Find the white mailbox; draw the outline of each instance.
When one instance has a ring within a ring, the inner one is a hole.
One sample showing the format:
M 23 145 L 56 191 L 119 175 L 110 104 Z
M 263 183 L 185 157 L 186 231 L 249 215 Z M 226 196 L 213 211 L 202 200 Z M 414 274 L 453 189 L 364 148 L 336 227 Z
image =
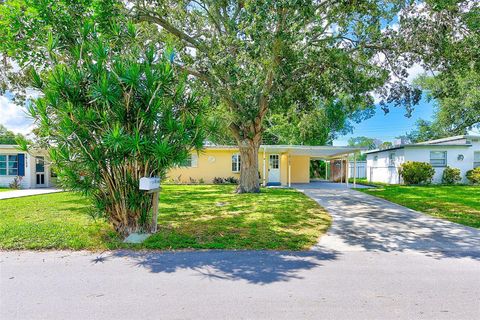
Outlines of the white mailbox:
M 142 190 L 152 190 L 159 189 L 160 187 L 160 178 L 156 177 L 142 177 L 140 180 L 139 189 Z

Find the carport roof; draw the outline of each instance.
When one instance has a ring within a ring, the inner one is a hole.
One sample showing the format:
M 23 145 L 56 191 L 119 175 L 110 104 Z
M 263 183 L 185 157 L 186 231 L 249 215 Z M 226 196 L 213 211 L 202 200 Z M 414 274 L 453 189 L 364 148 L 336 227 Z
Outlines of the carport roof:
M 291 155 L 302 156 L 309 156 L 315 159 L 324 159 L 326 160 L 343 158 L 344 157 L 367 149 L 359 147 L 343 146 L 315 146 L 293 145 L 260 145 L 260 152 L 264 151 L 270 153 L 287 153 Z M 238 150 L 237 146 L 214 145 L 210 146 L 206 146 L 205 149 L 210 150 L 222 150 L 227 149 Z

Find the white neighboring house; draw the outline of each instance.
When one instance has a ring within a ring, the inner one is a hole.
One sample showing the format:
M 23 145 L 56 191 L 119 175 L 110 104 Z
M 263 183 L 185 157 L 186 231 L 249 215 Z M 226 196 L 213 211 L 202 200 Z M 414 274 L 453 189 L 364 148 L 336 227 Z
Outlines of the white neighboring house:
M 31 154 L 18 150 L 18 146 L 14 145 L 0 145 L 0 186 L 4 187 L 8 187 L 11 182 L 17 177 L 21 177 L 21 187 L 26 189 L 31 188 L 36 188 L 49 187 L 53 186 L 53 180 L 51 176 L 51 170 L 47 160 L 48 156 L 46 150 L 32 150 Z
M 392 184 L 398 184 L 403 183 L 398 171 L 401 164 L 408 161 L 413 161 L 430 163 L 434 167 L 435 171 L 433 179 L 433 183 L 440 183 L 442 178 L 443 171 L 446 166 L 460 169 L 463 184 L 467 182 L 465 175 L 467 171 L 480 166 L 480 136 L 468 135 L 462 135 L 441 139 L 412 144 L 406 144 L 393 147 L 387 149 L 367 151 L 367 179 L 371 182 L 378 182 Z

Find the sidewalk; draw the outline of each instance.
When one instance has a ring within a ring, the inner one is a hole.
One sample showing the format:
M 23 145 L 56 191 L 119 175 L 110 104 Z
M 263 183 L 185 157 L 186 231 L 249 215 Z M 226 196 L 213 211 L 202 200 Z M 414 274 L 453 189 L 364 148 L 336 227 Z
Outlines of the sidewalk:
M 23 197 L 36 195 L 47 194 L 52 193 L 61 192 L 64 190 L 53 188 L 40 188 L 36 189 L 30 189 L 16 190 L 10 191 L 0 192 L 0 200 L 7 199 Z

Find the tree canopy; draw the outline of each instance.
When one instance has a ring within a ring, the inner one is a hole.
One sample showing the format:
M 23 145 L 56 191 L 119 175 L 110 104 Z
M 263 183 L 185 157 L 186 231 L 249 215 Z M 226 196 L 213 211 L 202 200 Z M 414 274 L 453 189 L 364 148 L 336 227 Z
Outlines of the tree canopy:
M 377 90 L 387 103 L 397 102 L 411 107 L 419 98 L 418 92 L 409 91 L 402 77 L 409 61 L 399 58 L 400 48 L 395 45 L 394 34 L 384 28 L 407 3 L 406 1 L 367 1 L 359 2 L 337 1 L 294 1 L 290 0 L 274 1 L 189 1 L 134 1 L 133 11 L 138 19 L 159 27 L 158 39 L 174 40 L 180 57 L 179 66 L 202 83 L 211 97 L 211 101 L 218 105 L 218 115 L 223 117 L 240 149 L 242 166 L 239 192 L 259 191 L 257 152 L 266 132 L 266 141 L 312 144 L 332 140 L 331 131 L 344 130 L 346 121 L 350 118 L 359 121 L 370 114 L 374 106 L 373 92 Z M 397 78 L 391 77 L 391 72 L 396 72 Z M 379 59 L 382 54 L 386 59 Z
M 17 140 L 21 139 L 25 139 L 25 137 L 21 134 L 16 134 L 12 131 L 8 130 L 5 126 L 0 124 L 0 144 L 14 145 L 17 144 Z

